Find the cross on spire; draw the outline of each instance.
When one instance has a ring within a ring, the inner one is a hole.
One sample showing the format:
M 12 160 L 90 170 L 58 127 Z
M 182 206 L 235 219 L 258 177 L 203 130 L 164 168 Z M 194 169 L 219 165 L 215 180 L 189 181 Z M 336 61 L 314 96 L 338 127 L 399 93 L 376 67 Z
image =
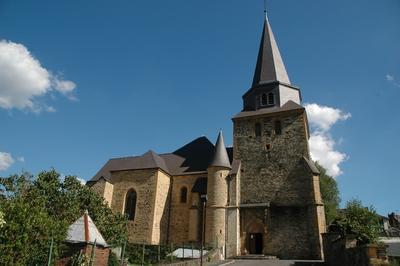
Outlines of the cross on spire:
M 267 10 L 267 0 L 264 0 L 264 13 L 265 19 L 268 19 Z

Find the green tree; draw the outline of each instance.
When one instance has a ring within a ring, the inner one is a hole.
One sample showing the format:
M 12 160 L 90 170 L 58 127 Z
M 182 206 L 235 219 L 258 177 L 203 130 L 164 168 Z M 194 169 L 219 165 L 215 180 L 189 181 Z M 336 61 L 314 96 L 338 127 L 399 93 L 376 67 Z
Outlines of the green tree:
M 4 219 L 4 215 L 3 212 L 0 211 L 0 228 L 3 227 L 4 224 L 6 223 Z
M 315 164 L 320 172 L 320 188 L 322 199 L 324 204 L 326 220 L 326 223 L 329 224 L 336 218 L 337 214 L 337 209 L 339 208 L 340 200 L 339 192 L 337 183 L 335 179 L 326 173 L 326 169 L 321 166 L 317 163 Z
M 359 244 L 363 244 L 376 243 L 378 239 L 381 226 L 379 221 L 379 217 L 376 212 L 374 206 L 367 207 L 363 206 L 360 200 L 353 199 L 346 203 L 346 209 L 338 217 L 332 224 L 330 231 L 339 231 L 342 235 L 351 234 L 355 236 Z
M 29 174 L 15 175 L 4 178 L 0 176 L 0 210 L 4 215 L 5 223 L 0 231 L 0 265 L 45 265 L 47 258 L 51 239 L 54 240 L 55 257 L 59 254 L 63 247 L 63 242 L 66 237 L 68 226 L 81 216 L 87 210 L 108 243 L 112 245 L 118 245 L 126 239 L 126 220 L 123 216 L 113 214 L 101 197 L 96 194 L 89 188 L 83 185 L 73 176 L 64 177 L 63 181 L 55 170 L 40 172 L 36 178 Z

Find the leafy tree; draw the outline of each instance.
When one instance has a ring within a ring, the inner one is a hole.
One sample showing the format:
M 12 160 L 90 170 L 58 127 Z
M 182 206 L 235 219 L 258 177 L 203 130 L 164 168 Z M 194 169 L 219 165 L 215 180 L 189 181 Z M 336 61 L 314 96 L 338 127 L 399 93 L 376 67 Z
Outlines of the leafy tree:
M 326 223 L 329 224 L 336 218 L 337 214 L 337 209 L 339 208 L 340 200 L 339 192 L 337 183 L 335 179 L 326 173 L 326 169 L 321 166 L 317 163 L 315 164 L 320 172 L 320 188 L 322 199 L 324 204 L 326 220 Z
M 0 228 L 3 227 L 4 224 L 6 223 L 4 219 L 4 215 L 0 210 Z
M 355 235 L 356 238 L 359 244 L 363 244 L 376 243 L 379 236 L 379 233 L 381 228 L 378 216 L 373 206 L 367 207 L 363 206 L 360 200 L 353 199 L 346 203 L 346 208 L 343 212 L 332 224 L 329 231 L 334 231 L 339 232 L 343 235 L 350 234 Z
M 36 178 L 29 174 L 15 175 L 4 178 L 0 176 L 0 211 L 4 213 L 4 218 L 6 222 L 0 230 L 0 265 L 41 265 L 46 264 L 51 239 L 54 240 L 55 257 L 63 250 L 63 242 L 66 237 L 68 226 L 81 216 L 87 210 L 108 243 L 112 245 L 119 245 L 126 237 L 126 220 L 123 216 L 113 214 L 101 197 L 87 187 L 82 185 L 75 176 L 67 176 L 63 181 L 55 170 L 40 172 Z

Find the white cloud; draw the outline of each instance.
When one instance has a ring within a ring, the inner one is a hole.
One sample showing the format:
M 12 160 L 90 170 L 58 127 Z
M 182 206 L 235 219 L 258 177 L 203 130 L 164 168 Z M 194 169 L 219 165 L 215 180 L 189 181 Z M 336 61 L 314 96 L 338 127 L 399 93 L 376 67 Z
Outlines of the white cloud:
M 388 74 L 386 76 L 386 80 L 389 81 L 393 81 L 394 79 L 394 77 L 392 75 Z
M 54 82 L 54 88 L 59 92 L 67 97 L 68 99 L 73 100 L 77 100 L 77 99 L 73 94 L 74 89 L 76 88 L 76 84 L 74 82 L 66 80 L 61 80 L 55 79 Z
M 349 157 L 347 155 L 336 150 L 335 149 L 335 141 L 329 136 L 323 133 L 319 132 L 315 132 L 311 134 L 309 141 L 311 157 L 327 170 L 328 175 L 335 177 L 339 176 L 342 172 L 339 165 Z
M 343 173 L 339 165 L 349 157 L 346 154 L 336 150 L 336 142 L 331 136 L 329 131 L 333 125 L 340 121 L 348 120 L 351 116 L 351 113 L 346 113 L 338 109 L 320 105 L 314 103 L 312 104 L 306 104 L 305 106 L 312 132 L 309 141 L 310 151 L 312 159 L 317 162 L 326 169 L 328 174 L 334 177 L 338 176 Z M 339 138 L 339 143 L 343 142 L 343 138 Z
M 56 91 L 66 96 L 70 99 L 75 99 L 73 92 L 77 86 L 73 81 L 64 80 L 54 75 L 48 70 L 41 66 L 40 62 L 34 57 L 24 45 L 16 43 L 10 41 L 0 40 L 0 107 L 6 109 L 11 109 L 16 108 L 22 110 L 26 110 L 35 112 L 48 111 L 50 112 L 55 111 L 54 107 L 48 106 L 38 99 L 52 91 Z
M 323 131 L 327 131 L 336 123 L 341 120 L 346 120 L 351 117 L 351 113 L 345 113 L 341 110 L 325 106 L 322 106 L 314 103 L 312 104 L 306 104 L 305 106 L 310 124 L 318 130 Z
M 83 185 L 85 185 L 86 184 L 86 180 L 85 180 L 81 178 L 77 177 L 77 180 Z
M 386 74 L 386 79 L 387 81 L 395 86 L 400 88 L 400 82 L 396 80 L 394 76 L 389 74 Z
M 83 179 L 76 176 L 74 177 L 78 180 L 76 181 L 79 181 L 81 185 L 85 185 L 87 181 Z M 63 183 L 66 177 L 66 175 L 62 173 L 60 173 L 60 179 Z
M 3 171 L 8 169 L 15 161 L 13 157 L 12 157 L 10 153 L 2 152 L 0 152 L 0 171 Z
M 19 162 L 23 162 L 21 163 L 25 162 L 25 158 L 23 156 L 19 156 L 18 158 L 17 156 L 17 161 Z

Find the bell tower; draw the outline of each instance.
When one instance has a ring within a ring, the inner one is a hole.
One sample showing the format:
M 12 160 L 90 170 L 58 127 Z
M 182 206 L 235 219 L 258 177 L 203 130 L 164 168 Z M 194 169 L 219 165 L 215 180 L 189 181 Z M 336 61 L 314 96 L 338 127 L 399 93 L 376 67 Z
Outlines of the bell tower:
M 283 259 L 322 259 L 322 244 L 321 235 L 325 230 L 324 210 L 320 194 L 318 171 L 310 158 L 308 143 L 309 133 L 306 111 L 301 105 L 301 98 L 300 89 L 292 85 L 289 78 L 268 19 L 265 18 L 259 51 L 252 86 L 243 96 L 243 110 L 233 118 L 234 127 L 233 140 L 234 145 L 233 158 L 241 162 L 240 185 L 240 226 L 241 254 L 257 253 L 276 256 Z

